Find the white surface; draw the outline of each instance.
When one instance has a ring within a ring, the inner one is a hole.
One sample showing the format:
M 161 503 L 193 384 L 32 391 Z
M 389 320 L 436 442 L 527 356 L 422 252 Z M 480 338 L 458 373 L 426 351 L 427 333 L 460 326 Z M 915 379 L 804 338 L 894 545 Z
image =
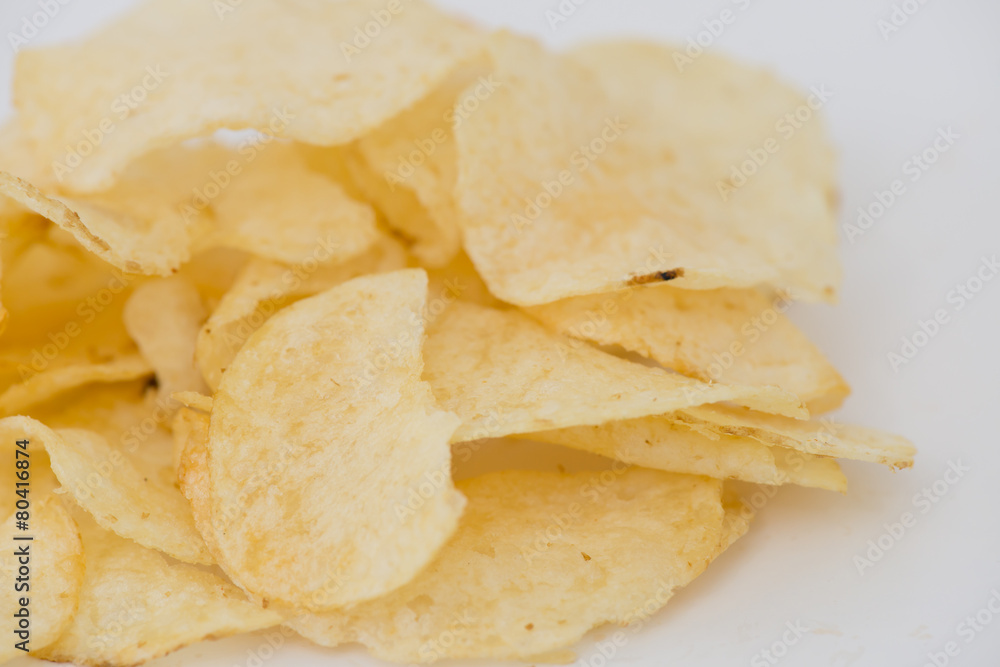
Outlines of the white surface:
M 958 625 L 985 606 L 1000 584 L 1000 446 L 995 425 L 1000 405 L 998 338 L 1000 331 L 1000 279 L 991 281 L 958 313 L 948 299 L 949 290 L 973 276 L 983 256 L 1000 255 L 1000 227 L 996 204 L 1000 151 L 1000 3 L 984 0 L 927 2 L 900 30 L 884 40 L 876 24 L 893 10 L 889 0 L 810 1 L 790 0 L 690 3 L 631 0 L 587 0 L 554 31 L 544 16 L 559 0 L 442 1 L 491 25 L 506 25 L 563 47 L 589 37 L 637 35 L 684 41 L 728 6 L 737 18 L 715 42 L 715 47 L 771 67 L 801 86 L 824 84 L 835 93 L 825 112 L 842 157 L 843 224 L 897 178 L 905 179 L 906 191 L 864 235 L 841 248 L 846 275 L 839 307 L 797 307 L 792 316 L 813 336 L 851 382 L 855 392 L 836 418 L 898 431 L 913 439 L 921 449 L 914 469 L 894 475 L 873 465 L 846 464 L 851 487 L 847 497 L 786 487 L 762 509 L 750 532 L 607 662 L 613 665 L 768 665 L 758 653 L 780 640 L 789 621 L 809 628 L 778 664 L 828 666 L 922 665 L 953 640 L 960 652 L 946 664 L 973 667 L 1000 664 L 1000 613 L 971 639 Z M 82 34 L 128 5 L 128 0 L 72 0 L 31 43 L 42 44 Z M 174 666 L 257 665 L 250 652 L 272 653 L 260 636 L 192 647 L 157 664 Z M 263 663 L 271 667 L 378 664 L 359 650 L 323 651 L 290 641 Z M 913 360 L 894 373 L 886 357 L 939 308 L 946 308 L 951 319 Z M 5 35 L 24 15 L 38 10 L 34 0 L 4 0 L 1 8 L 0 83 L 6 108 L 12 58 Z M 938 128 L 950 127 L 961 136 L 915 184 L 903 171 L 905 160 L 931 145 Z M 908 510 L 917 520 L 878 562 L 860 574 L 853 560 Z M 912 500 L 921 490 L 944 478 L 951 460 L 971 468 L 925 514 Z M 581 664 L 600 666 L 595 641 L 612 633 L 605 629 L 580 644 Z

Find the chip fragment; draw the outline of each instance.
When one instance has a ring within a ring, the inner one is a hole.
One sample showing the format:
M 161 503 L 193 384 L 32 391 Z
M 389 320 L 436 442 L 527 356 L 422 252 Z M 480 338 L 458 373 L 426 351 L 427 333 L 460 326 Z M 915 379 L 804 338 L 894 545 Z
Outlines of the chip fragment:
M 378 657 L 399 662 L 427 663 L 446 658 L 525 659 L 573 644 L 591 628 L 607 623 L 628 624 L 661 608 L 676 590 L 697 577 L 718 553 L 724 537 L 720 481 L 703 478 L 621 467 L 611 471 L 568 474 L 516 471 L 496 473 L 458 483 L 470 501 L 457 533 L 433 562 L 410 583 L 391 594 L 344 611 L 303 617 L 290 623 L 294 629 L 312 641 L 329 646 L 355 641 L 365 644 Z
M 405 270 L 355 279 L 282 310 L 249 338 L 223 376 L 213 403 L 208 460 L 214 543 L 218 546 L 220 563 L 240 586 L 265 603 L 314 610 L 329 609 L 377 597 L 403 585 L 422 569 L 454 530 L 465 501 L 451 484 L 449 440 L 459 420 L 436 407 L 429 386 L 420 380 L 424 326 L 420 314 L 426 302 L 427 278 L 423 270 Z
M 589 424 L 671 412 L 689 406 L 731 400 L 795 416 L 806 416 L 797 398 L 777 388 L 709 384 L 625 360 L 551 332 L 519 312 L 497 310 L 459 301 L 451 305 L 430 327 L 424 353 L 426 367 L 424 373 L 442 407 L 459 415 L 463 422 L 453 437 L 455 442 Z
M 722 479 L 735 479 L 753 483 L 773 485 L 793 484 L 842 492 L 846 492 L 847 482 L 835 459 L 783 447 L 769 446 L 747 436 L 727 435 L 709 436 L 685 424 L 679 417 L 684 411 L 666 415 L 608 422 L 594 426 L 580 426 L 527 434 L 517 437 L 556 444 L 597 454 L 633 465 L 671 472 L 701 475 Z
M 916 450 L 912 443 L 904 437 L 876 429 L 843 423 L 825 418 L 810 420 L 795 420 L 745 409 L 721 405 L 695 407 L 679 412 L 676 417 L 691 428 L 703 433 L 747 437 L 768 445 L 788 448 L 815 455 L 871 462 L 885 465 L 892 469 L 904 469 L 912 466 Z
M 665 367 L 706 382 L 776 386 L 795 394 L 807 404 L 812 415 L 837 408 L 850 391 L 845 381 L 820 351 L 783 313 L 791 302 L 781 297 L 772 300 L 752 289 L 689 290 L 668 286 L 652 288 L 634 288 L 613 293 L 576 297 L 526 309 L 529 314 L 560 333 L 602 345 L 616 345 L 654 360 Z

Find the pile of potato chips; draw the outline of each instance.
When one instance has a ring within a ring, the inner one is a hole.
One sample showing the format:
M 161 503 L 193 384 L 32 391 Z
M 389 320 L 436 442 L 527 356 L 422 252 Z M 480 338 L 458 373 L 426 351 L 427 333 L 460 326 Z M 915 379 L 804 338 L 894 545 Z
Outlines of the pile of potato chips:
M 815 417 L 840 405 L 849 388 L 824 356 L 783 314 L 792 300 L 834 300 L 839 279 L 833 155 L 819 119 L 779 132 L 777 123 L 806 102 L 798 92 L 763 72 L 708 54 L 680 72 L 669 47 L 628 41 L 598 43 L 556 55 L 524 36 L 485 31 L 417 0 L 257 0 L 241 3 L 153 0 L 82 43 L 21 51 L 15 73 L 16 114 L 0 132 L 3 334 L 0 338 L 0 437 L 5 483 L 0 501 L 3 553 L 22 530 L 16 520 L 15 441 L 30 441 L 31 655 L 86 665 L 136 665 L 202 640 L 284 625 L 324 647 L 359 642 L 381 659 L 422 664 L 445 658 L 572 659 L 565 651 L 597 625 L 644 621 L 747 530 L 755 508 L 741 482 L 846 491 L 838 457 L 908 468 L 915 450 L 901 437 Z M 3 557 L 0 617 L 14 617 L 16 562 Z M 5 628 L 0 661 L 20 656 Z

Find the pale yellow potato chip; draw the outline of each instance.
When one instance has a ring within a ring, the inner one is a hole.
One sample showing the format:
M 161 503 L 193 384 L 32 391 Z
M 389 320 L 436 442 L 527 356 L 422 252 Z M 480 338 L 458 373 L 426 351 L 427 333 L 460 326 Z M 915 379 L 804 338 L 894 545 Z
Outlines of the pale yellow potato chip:
M 667 413 L 685 407 L 730 400 L 777 412 L 803 417 L 807 414 L 796 397 L 774 387 L 745 387 L 703 383 L 697 380 L 628 361 L 551 332 L 519 312 L 497 310 L 463 302 L 453 303 L 429 328 L 427 342 L 424 347 L 425 375 L 442 407 L 459 415 L 463 422 L 454 435 L 454 442 L 575 426 L 599 424 L 612 420 Z
M 152 0 L 81 43 L 21 51 L 16 62 L 14 96 L 25 130 L 57 177 L 71 190 L 90 192 L 107 188 L 129 163 L 149 151 L 226 128 L 247 129 L 321 145 L 345 144 L 379 125 L 424 97 L 461 63 L 481 52 L 481 34 L 469 24 L 445 15 L 419 0 L 388 4 L 381 0 L 304 0 L 290 5 L 279 0 L 259 0 L 238 6 L 194 0 Z
M 724 536 L 720 481 L 703 478 L 621 467 L 614 471 L 565 474 L 508 470 L 459 483 L 470 502 L 457 533 L 428 568 L 400 590 L 345 611 L 301 617 L 290 625 L 306 638 L 326 646 L 359 641 L 380 658 L 396 661 L 427 663 L 446 658 L 526 658 L 572 645 L 593 627 L 608 623 L 625 624 L 648 617 L 667 602 L 674 592 L 698 576 L 718 552 Z
M 181 409 L 175 417 L 173 424 L 178 477 L 180 490 L 190 504 L 195 524 L 212 554 L 217 554 L 220 550 L 214 541 L 214 532 L 212 527 L 210 489 L 208 463 L 210 416 L 190 409 Z
M 707 382 L 778 386 L 796 395 L 806 403 L 813 415 L 837 408 L 849 392 L 846 382 L 820 351 L 783 313 L 791 302 L 779 297 L 772 301 L 753 289 L 688 290 L 667 286 L 641 287 L 613 293 L 576 297 L 526 309 L 530 315 L 560 333 L 602 345 L 616 345 L 654 360 L 666 367 Z
M 156 470 L 169 476 L 163 469 L 171 467 L 173 456 L 173 441 L 169 428 L 175 407 L 164 397 L 158 394 L 148 381 L 141 380 L 85 387 L 68 392 L 56 399 L 37 406 L 30 411 L 30 416 L 53 429 L 82 429 L 99 435 L 114 448 L 138 459 L 143 470 Z
M 168 397 L 179 391 L 208 392 L 200 372 L 196 367 L 194 357 L 197 336 L 206 317 L 199 293 L 195 287 L 184 279 L 175 276 L 139 284 L 126 302 L 123 315 L 125 327 L 143 355 L 155 372 L 160 395 Z
M 144 218 L 124 208 L 109 208 L 104 201 L 109 198 L 119 204 L 115 198 L 108 195 L 90 200 L 46 195 L 33 185 L 4 172 L 0 172 L 0 193 L 48 219 L 71 234 L 82 246 L 102 259 L 126 272 L 169 276 L 189 257 L 192 232 L 183 222 L 179 210 L 172 213 L 161 211 Z
M 147 547 L 159 550 L 185 562 L 210 565 L 213 561 L 194 525 L 189 505 L 177 488 L 175 471 L 168 466 L 156 466 L 129 452 L 127 448 L 111 444 L 105 437 L 95 432 L 82 429 L 61 429 L 54 431 L 36 420 L 18 416 L 20 427 L 27 436 L 40 442 L 48 453 L 53 472 L 69 495 L 103 527 Z
M 841 423 L 828 419 L 801 421 L 739 408 L 718 405 L 697 407 L 678 412 L 676 417 L 691 428 L 705 433 L 746 437 L 762 443 L 822 456 L 879 463 L 895 470 L 912 467 L 916 450 L 912 443 L 904 437 L 870 428 Z
M 442 267 L 456 255 L 460 246 L 459 226 L 453 193 L 457 176 L 457 160 L 452 127 L 468 114 L 464 104 L 478 103 L 480 97 L 459 100 L 459 96 L 470 82 L 484 82 L 475 89 L 481 96 L 488 95 L 497 84 L 486 77 L 484 64 L 472 63 L 455 72 L 426 98 L 358 140 L 347 156 L 352 175 L 363 192 L 385 215 L 389 224 L 413 241 L 411 251 L 428 267 Z
M 0 562 L 0 583 L 4 587 L 0 599 L 0 612 L 8 629 L 0 648 L 0 663 L 38 651 L 53 643 L 68 628 L 77 609 L 78 599 L 84 579 L 84 555 L 79 531 L 71 516 L 54 496 L 42 496 L 34 487 L 28 496 L 31 503 L 27 530 L 18 529 L 16 515 L 11 515 L 0 526 L 0 538 L 4 547 Z M 26 578 L 19 570 L 23 567 L 29 572 Z M 13 493 L 13 489 L 4 489 L 8 493 Z
M 719 59 L 680 75 L 666 49 L 611 44 L 572 57 L 549 54 L 529 39 L 499 33 L 490 43 L 496 76 L 502 85 L 455 129 L 459 170 L 456 191 L 465 248 L 494 294 L 503 300 L 523 307 L 640 284 L 674 281 L 685 288 L 749 287 L 760 283 L 785 288 L 806 299 L 832 298 L 840 272 L 834 254 L 837 239 L 830 202 L 832 167 L 830 151 L 817 121 L 795 135 L 747 187 L 723 202 L 715 182 L 728 177 L 728 160 L 743 161 L 745 151 L 775 132 L 774 123 L 803 103 L 799 95 L 768 77 Z
M 20 413 L 34 405 L 43 402 L 69 390 L 88 384 L 129 380 L 146 376 L 152 373 L 152 369 L 140 355 L 132 354 L 103 363 L 82 363 L 61 366 L 39 372 L 23 382 L 8 387 L 0 396 L 0 416 Z
M 374 210 L 368 205 L 352 199 L 341 185 L 322 174 L 309 168 L 302 154 L 292 145 L 276 144 L 261 149 L 252 160 L 235 151 L 225 163 L 232 172 L 221 169 L 212 173 L 225 185 L 210 203 L 213 218 L 210 230 L 199 242 L 200 246 L 220 245 L 240 249 L 259 257 L 289 264 L 306 262 L 335 263 L 356 257 L 378 240 Z
M 105 531 L 81 513 L 76 515 L 83 538 L 86 572 L 79 600 L 79 610 L 68 629 L 57 641 L 39 653 L 46 660 L 98 667 L 128 667 L 145 663 L 196 642 L 260 630 L 281 623 L 281 615 L 251 604 L 237 587 L 217 575 L 198 567 L 170 560 L 161 554 Z
M 608 422 L 594 426 L 581 426 L 526 434 L 518 437 L 557 444 L 586 451 L 634 465 L 671 472 L 692 474 L 771 485 L 794 484 L 845 492 L 847 482 L 836 461 L 830 458 L 784 448 L 768 446 L 748 437 L 722 435 L 712 438 L 689 427 L 674 414 Z
M 427 281 L 424 271 L 413 269 L 355 279 L 284 309 L 253 334 L 229 366 L 215 395 L 211 418 L 209 468 L 213 541 L 218 546 L 220 563 L 242 588 L 266 603 L 315 610 L 325 610 L 376 597 L 405 584 L 419 572 L 454 531 L 465 502 L 451 482 L 449 441 L 459 419 L 437 408 L 429 386 L 420 379 Z
M 261 260 L 252 260 L 242 269 L 231 288 L 224 296 L 199 333 L 195 356 L 198 365 L 209 387 L 214 391 L 218 386 L 222 375 L 246 340 L 276 312 L 303 297 L 313 295 L 361 275 L 397 270 L 406 266 L 406 253 L 398 242 L 387 236 L 382 236 L 376 244 L 364 254 L 346 262 L 330 265 L 308 264 L 291 267 Z
M 838 257 L 836 158 L 821 111 L 832 93 L 821 85 L 802 92 L 765 69 L 739 63 L 717 53 L 706 53 L 695 67 L 680 69 L 675 61 L 684 49 L 631 40 L 614 40 L 577 47 L 571 56 L 597 74 L 611 98 L 616 111 L 632 123 L 616 156 L 627 164 L 629 185 L 657 215 L 677 219 L 677 202 L 682 202 L 679 224 L 713 227 L 750 249 L 779 274 L 768 283 L 797 299 L 834 301 L 842 273 Z M 714 276 L 705 270 L 705 283 L 712 284 Z
M 436 268 L 427 268 L 429 280 L 429 309 L 432 316 L 440 315 L 433 310 L 439 309 L 441 313 L 446 306 L 457 300 L 461 300 L 495 308 L 505 308 L 505 304 L 494 297 L 480 277 L 471 261 L 464 252 L 459 252 L 447 266 Z
M 405 188 L 398 188 L 394 191 L 384 180 L 382 176 L 373 171 L 354 145 L 340 151 L 353 182 L 363 198 L 373 203 L 379 210 L 388 226 L 392 228 L 393 233 L 402 239 L 409 250 L 426 266 L 439 267 L 447 263 L 458 249 L 457 229 L 454 238 L 447 238 L 438 225 L 413 192 Z

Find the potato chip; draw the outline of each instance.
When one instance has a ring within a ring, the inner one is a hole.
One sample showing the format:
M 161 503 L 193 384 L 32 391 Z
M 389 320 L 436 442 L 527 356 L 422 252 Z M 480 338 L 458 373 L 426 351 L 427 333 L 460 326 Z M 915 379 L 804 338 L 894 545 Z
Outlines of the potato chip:
M 780 276 L 768 283 L 797 299 L 834 301 L 842 273 L 838 257 L 836 159 L 820 110 L 830 93 L 822 86 L 812 87 L 806 95 L 761 68 L 743 65 L 717 53 L 706 53 L 695 68 L 680 70 L 675 61 L 682 48 L 619 39 L 574 48 L 572 57 L 598 75 L 618 112 L 633 123 L 620 145 L 633 191 L 639 192 L 644 203 L 659 214 L 675 216 L 677 199 L 687 200 L 680 223 L 717 225 L 724 235 L 749 248 Z M 747 159 L 760 158 L 761 148 L 767 153 L 766 166 L 755 170 L 746 166 Z M 809 116 L 805 122 L 789 123 L 789 114 Z M 706 271 L 705 281 L 710 285 L 714 278 Z
M 185 407 L 205 413 L 210 413 L 214 402 L 212 397 L 201 393 L 189 391 L 173 393 L 171 397 Z
M 715 184 L 729 177 L 728 167 L 745 159 L 744 150 L 767 138 L 775 122 L 802 102 L 799 96 L 768 77 L 720 59 L 679 75 L 667 49 L 611 44 L 577 55 L 587 66 L 567 56 L 552 55 L 530 40 L 501 33 L 492 39 L 491 52 L 501 86 L 455 129 L 459 169 L 456 191 L 465 247 L 493 294 L 522 307 L 634 285 L 669 281 L 686 288 L 746 287 L 761 284 L 784 288 L 808 299 L 832 298 L 839 275 L 834 253 L 837 239 L 830 203 L 831 154 L 817 122 L 786 143 L 798 146 L 771 156 L 768 172 L 723 202 Z
M 390 225 L 415 242 L 411 250 L 427 267 L 445 266 L 460 249 L 460 236 L 453 192 L 457 176 L 457 162 L 452 125 L 462 119 L 455 111 L 456 101 L 467 85 L 485 73 L 483 64 L 474 63 L 455 71 L 441 86 L 415 105 L 361 138 L 347 155 L 355 181 L 367 197 L 385 214 Z
M 894 469 L 911 468 L 916 450 L 912 443 L 901 436 L 865 427 L 840 423 L 826 419 L 800 421 L 744 409 L 719 405 L 695 407 L 676 413 L 676 417 L 691 428 L 705 433 L 749 438 L 765 444 L 787 448 L 815 455 L 879 463 Z
M 0 171 L 0 193 L 50 220 L 73 235 L 82 246 L 104 260 L 126 272 L 161 275 L 171 275 L 189 256 L 191 234 L 184 225 L 170 216 L 158 217 L 143 220 L 130 216 L 127 211 L 110 209 L 95 201 L 44 195 L 34 185 Z
M 8 628 L 13 627 L 13 634 L 8 631 L 0 649 L 0 663 L 25 655 L 25 651 L 37 652 L 56 641 L 69 625 L 77 609 L 78 598 L 84 579 L 84 557 L 80 534 L 72 518 L 55 497 L 42 497 L 32 488 L 29 530 L 17 529 L 14 514 L 0 525 L 0 538 L 5 548 L 0 560 L 0 579 L 4 591 L 0 598 L 0 612 Z M 18 572 L 21 565 L 30 570 L 27 582 Z M 22 613 L 26 613 L 25 626 L 20 625 Z M 22 608 L 22 599 L 28 602 Z M 23 540 L 27 535 L 32 541 Z M 30 589 L 20 588 L 26 584 Z
M 246 129 L 322 145 L 339 145 L 357 138 L 423 98 L 457 66 L 482 50 L 480 33 L 469 24 L 447 16 L 418 0 L 388 9 L 382 0 L 304 0 L 293 5 L 277 0 L 261 0 L 236 7 L 191 0 L 152 0 L 80 44 L 25 50 L 18 54 L 13 94 L 25 129 L 58 178 L 71 190 L 89 192 L 107 188 L 129 163 L 152 149 L 173 145 L 189 138 L 205 136 L 221 128 Z M 376 37 L 365 36 L 366 23 L 379 31 Z
M 211 517 L 211 506 L 208 461 L 210 421 L 209 415 L 189 409 L 181 409 L 174 418 L 173 427 L 179 485 L 181 492 L 190 504 L 195 525 L 213 554 L 217 554 L 219 549 L 214 541 Z
M 43 402 L 63 392 L 88 384 L 100 382 L 114 382 L 134 379 L 148 375 L 153 371 L 144 359 L 137 355 L 128 355 L 103 363 L 65 365 L 40 372 L 19 384 L 12 385 L 0 395 L 0 416 L 20 413 L 33 405 Z
M 124 311 L 124 325 L 144 356 L 155 371 L 160 394 L 166 398 L 179 391 L 203 392 L 208 391 L 200 372 L 196 367 L 194 357 L 197 335 L 206 316 L 197 289 L 182 278 L 173 277 L 140 284 L 133 292 L 126 303 Z
M 251 160 L 234 151 L 223 164 L 237 173 L 213 172 L 226 185 L 210 204 L 213 216 L 211 230 L 199 242 L 201 246 L 221 245 L 243 250 L 259 257 L 289 264 L 306 262 L 337 263 L 361 254 L 378 239 L 374 211 L 370 206 L 350 198 L 341 185 L 307 166 L 306 161 L 294 146 L 277 144 L 262 149 Z
M 420 314 L 426 302 L 427 278 L 423 270 L 406 270 L 382 275 L 361 277 L 284 309 L 251 336 L 221 379 L 212 410 L 209 457 L 214 542 L 218 545 L 220 563 L 244 589 L 263 602 L 314 610 L 329 609 L 380 596 L 406 583 L 422 569 L 454 530 L 465 501 L 451 484 L 449 439 L 459 423 L 455 416 L 436 409 L 430 387 L 420 380 L 424 326 Z
M 675 591 L 699 575 L 720 549 L 724 513 L 720 498 L 721 482 L 704 478 L 621 467 L 615 471 L 566 474 L 518 471 L 495 473 L 458 484 L 470 501 L 457 533 L 428 568 L 409 584 L 387 596 L 342 611 L 296 619 L 290 625 L 303 636 L 324 646 L 361 641 L 378 657 L 394 661 L 427 663 L 446 658 L 524 659 L 578 642 L 589 629 L 607 623 L 625 624 L 647 617 L 665 604 Z
M 459 252 L 447 266 L 436 268 L 427 268 L 429 280 L 429 309 L 433 312 L 436 300 L 446 306 L 459 299 L 464 301 L 494 308 L 505 308 L 505 304 L 494 297 L 483 282 L 465 252 Z
M 388 236 L 382 236 L 370 250 L 357 258 L 340 264 L 322 265 L 316 264 L 290 267 L 266 261 L 254 260 L 247 264 L 199 333 L 196 350 L 197 363 L 209 387 L 214 391 L 218 386 L 222 375 L 246 340 L 276 312 L 287 305 L 307 296 L 313 295 L 353 278 L 370 273 L 380 273 L 400 269 L 406 266 L 406 255 L 401 245 Z
M 158 468 L 133 455 L 125 448 L 114 446 L 100 434 L 82 429 L 61 429 L 54 431 L 34 420 L 26 418 L 19 418 L 24 433 L 41 442 L 49 456 L 53 472 L 78 505 L 92 515 L 101 526 L 147 547 L 159 550 L 185 562 L 209 564 L 213 561 L 194 525 L 190 508 L 176 486 L 174 471 L 169 468 Z
M 77 518 L 81 530 L 86 561 L 86 573 L 79 599 L 79 610 L 68 629 L 57 641 L 39 653 L 46 660 L 94 666 L 125 667 L 141 664 L 200 641 L 259 630 L 281 623 L 281 616 L 247 602 L 242 592 L 223 578 L 195 566 L 171 561 L 162 555 L 102 529 L 81 513 Z
M 709 384 L 622 359 L 551 332 L 519 312 L 498 310 L 456 301 L 430 326 L 424 350 L 425 366 L 424 376 L 442 407 L 459 415 L 463 422 L 454 435 L 454 442 L 598 423 L 612 420 L 667 413 L 688 406 L 731 400 L 782 413 L 801 416 L 806 414 L 797 398 L 777 388 Z
M 755 290 L 689 290 L 663 286 L 653 289 L 637 288 L 609 294 L 576 297 L 527 309 L 530 315 L 560 333 L 602 345 L 617 345 L 652 359 L 666 367 L 706 382 L 778 386 L 796 395 L 805 402 L 813 414 L 836 409 L 850 391 L 841 376 L 813 343 L 782 313 L 790 303 L 780 298 L 771 301 Z
M 844 492 L 848 483 L 835 460 L 826 457 L 763 444 L 746 436 L 718 435 L 713 438 L 692 429 L 675 416 L 684 412 L 667 415 L 609 422 L 594 426 L 581 426 L 527 434 L 520 437 L 583 450 L 630 464 L 671 472 L 704 475 L 721 479 L 734 479 L 768 485 L 794 484 Z

